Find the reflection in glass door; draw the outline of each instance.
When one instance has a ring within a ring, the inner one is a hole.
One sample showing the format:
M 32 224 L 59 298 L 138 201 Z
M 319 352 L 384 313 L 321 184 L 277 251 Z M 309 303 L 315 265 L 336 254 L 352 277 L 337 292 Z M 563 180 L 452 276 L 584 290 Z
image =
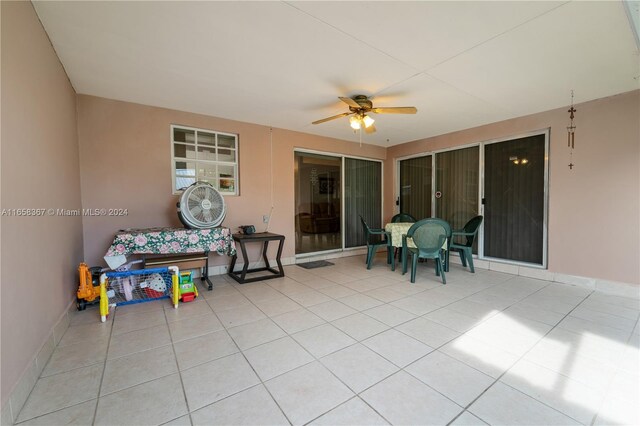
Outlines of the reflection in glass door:
M 542 265 L 546 267 L 544 254 L 545 238 L 545 184 L 546 166 L 545 162 L 546 134 L 538 135 L 485 145 L 484 150 L 485 163 L 484 182 L 484 256 Z
M 342 249 L 341 230 L 341 158 L 324 155 L 300 152 L 295 152 L 295 199 L 296 203 L 295 212 L 296 254 L 308 253 L 338 249 Z
M 399 212 L 409 214 L 418 220 L 431 217 L 432 183 L 432 155 L 417 157 L 399 161 L 400 188 L 399 195 Z

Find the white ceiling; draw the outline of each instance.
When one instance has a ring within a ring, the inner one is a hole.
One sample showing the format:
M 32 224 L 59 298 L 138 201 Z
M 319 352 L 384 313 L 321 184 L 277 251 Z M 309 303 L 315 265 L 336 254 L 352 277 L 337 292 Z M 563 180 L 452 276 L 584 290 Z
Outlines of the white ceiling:
M 576 103 L 637 89 L 640 75 L 639 52 L 622 2 L 550 2 L 534 1 L 500 2 L 408 2 L 386 1 L 361 2 L 77 2 L 38 1 L 33 4 L 77 93 L 183 110 L 358 142 L 346 118 L 312 126 L 311 121 L 348 111 L 337 96 L 374 95 L 374 106 L 417 106 L 417 115 L 374 115 L 378 133 L 363 136 L 363 142 L 388 146 L 563 106 L 570 102 L 570 91 L 574 88 Z

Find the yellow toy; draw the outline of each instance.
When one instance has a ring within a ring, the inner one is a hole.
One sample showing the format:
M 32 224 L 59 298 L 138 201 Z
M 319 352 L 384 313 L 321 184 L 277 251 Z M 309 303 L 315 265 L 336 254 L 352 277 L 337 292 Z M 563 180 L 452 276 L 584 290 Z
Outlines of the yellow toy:
M 78 268 L 79 278 L 79 286 L 77 292 L 77 306 L 78 310 L 83 310 L 86 308 L 86 304 L 94 302 L 100 295 L 100 285 L 93 285 L 93 278 L 90 269 L 86 263 L 81 263 Z

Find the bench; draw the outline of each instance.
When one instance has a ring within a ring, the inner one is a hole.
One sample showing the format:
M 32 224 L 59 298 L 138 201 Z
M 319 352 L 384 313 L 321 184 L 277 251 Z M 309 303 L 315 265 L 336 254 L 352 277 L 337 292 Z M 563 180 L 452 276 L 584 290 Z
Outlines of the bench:
M 213 285 L 208 276 L 208 269 L 209 251 L 205 252 L 184 254 L 183 255 L 151 256 L 143 255 L 143 268 L 152 267 L 157 267 L 171 265 L 178 266 L 179 270 L 186 269 L 201 269 L 201 280 L 204 281 L 206 280 L 208 285 L 208 290 L 213 290 Z

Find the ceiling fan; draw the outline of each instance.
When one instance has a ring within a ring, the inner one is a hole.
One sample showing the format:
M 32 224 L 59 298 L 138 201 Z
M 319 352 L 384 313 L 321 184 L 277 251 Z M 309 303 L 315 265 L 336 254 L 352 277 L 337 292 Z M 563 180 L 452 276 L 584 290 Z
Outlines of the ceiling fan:
M 349 119 L 350 125 L 354 130 L 358 130 L 364 127 L 365 133 L 372 133 L 377 130 L 373 124 L 375 120 L 366 113 L 387 114 L 415 114 L 418 110 L 414 107 L 378 107 L 374 108 L 371 100 L 366 95 L 357 95 L 351 98 L 343 97 L 338 98 L 348 105 L 350 111 L 312 122 L 312 124 L 319 124 L 336 119 L 352 115 L 353 116 Z

